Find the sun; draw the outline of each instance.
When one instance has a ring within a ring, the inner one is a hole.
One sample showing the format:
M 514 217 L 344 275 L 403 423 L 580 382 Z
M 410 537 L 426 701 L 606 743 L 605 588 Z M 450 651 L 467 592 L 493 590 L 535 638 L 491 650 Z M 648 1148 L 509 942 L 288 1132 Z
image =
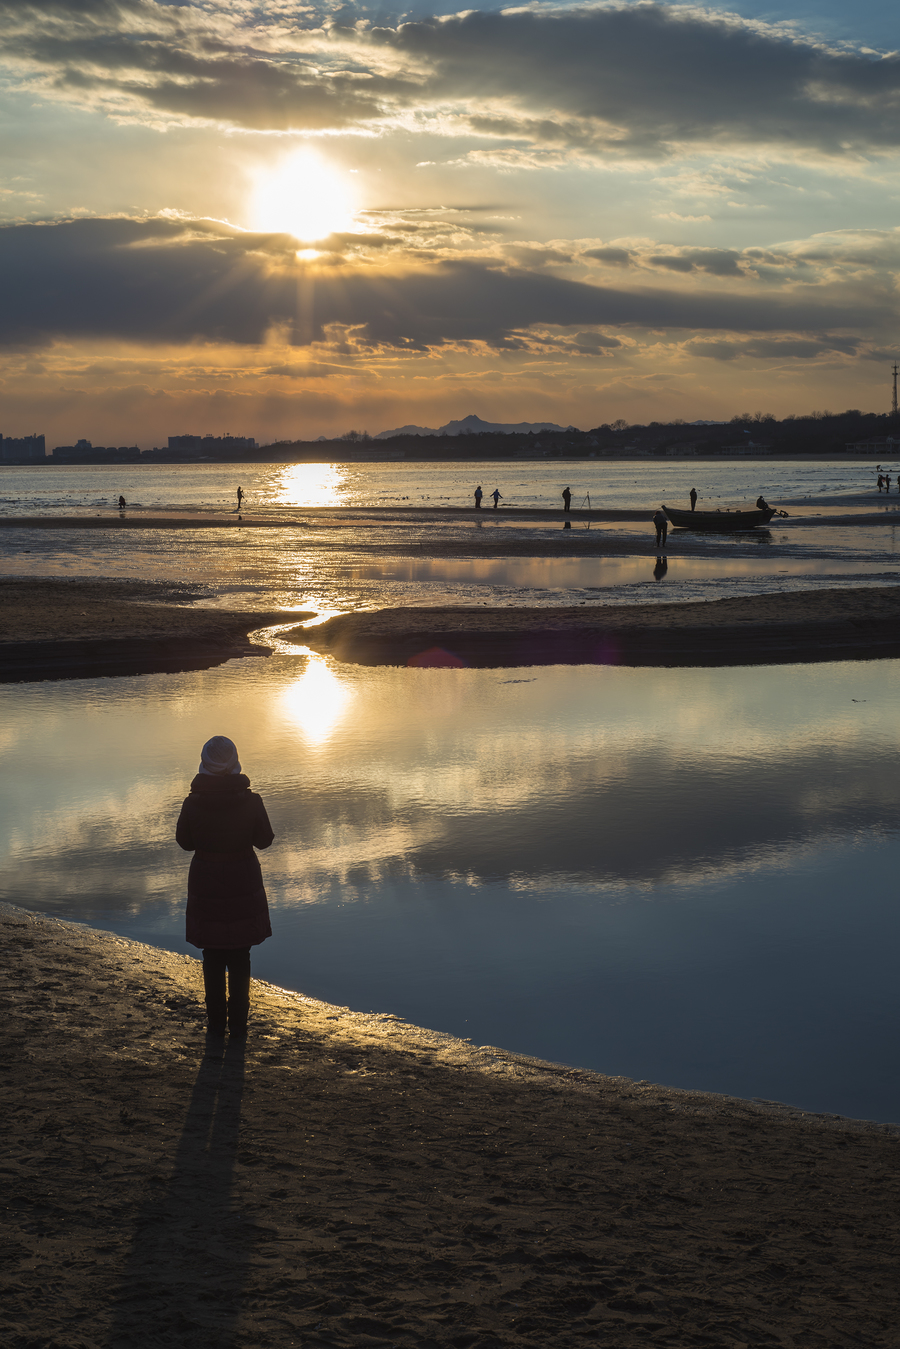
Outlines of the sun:
M 313 243 L 333 233 L 346 231 L 353 227 L 357 204 L 354 186 L 348 176 L 327 162 L 314 149 L 304 148 L 292 153 L 275 166 L 261 171 L 255 177 L 251 209 L 253 228 L 268 232 L 287 232 L 303 243 Z

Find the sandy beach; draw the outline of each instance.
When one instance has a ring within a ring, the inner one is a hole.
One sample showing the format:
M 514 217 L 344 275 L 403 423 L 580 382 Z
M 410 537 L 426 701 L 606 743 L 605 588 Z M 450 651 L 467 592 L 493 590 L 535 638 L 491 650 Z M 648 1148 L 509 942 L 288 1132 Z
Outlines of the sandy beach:
M 576 608 L 413 608 L 341 615 L 302 634 L 302 640 L 318 651 L 363 664 L 458 665 L 486 667 L 576 663 L 670 666 L 742 665 L 873 658 L 900 655 L 900 593 L 894 588 L 862 588 L 770 595 L 680 604 L 582 605 Z
M 312 628 L 289 627 L 279 635 L 341 660 L 367 664 L 502 666 L 591 663 L 669 666 L 698 666 L 879 658 L 900 655 L 900 594 L 892 587 L 861 587 L 681 604 L 593 605 L 553 609 L 486 606 L 390 609 L 342 614 Z M 194 606 L 202 591 L 152 582 L 0 579 L 0 678 L 7 681 L 208 668 L 233 657 L 269 655 L 269 648 L 247 638 L 255 629 L 314 618 L 312 611 L 212 609 Z
M 413 1027 L 388 1014 L 350 1012 L 254 981 L 249 1041 L 207 1052 L 198 961 L 4 905 L 2 911 L 4 1162 L 4 1342 L 12 1349 L 99 1349 L 103 1346 L 348 1346 L 615 1346 L 895 1346 L 900 1297 L 896 1276 L 899 1129 L 566 1069 Z
M 120 675 L 209 668 L 235 657 L 268 655 L 268 647 L 250 642 L 247 634 L 266 625 L 314 616 L 308 611 L 238 611 L 192 607 L 192 602 L 206 593 L 201 588 L 150 582 L 83 580 L 0 580 L 0 681 Z
M 894 1346 L 897 1342 L 897 1127 L 813 1114 L 781 1104 L 682 1091 L 547 1063 L 407 1024 L 390 1013 L 335 1007 L 255 980 L 248 1042 L 207 1045 L 199 961 L 26 911 L 2 906 L 4 1162 L 6 1203 L 3 1343 L 14 1349 L 202 1348 L 475 1349 L 574 1346 Z M 894 588 L 859 587 L 682 604 L 405 608 L 343 614 L 311 629 L 298 626 L 311 612 L 207 608 L 203 587 L 157 581 L 0 580 L 0 660 L 6 681 L 205 668 L 236 656 L 268 654 L 249 634 L 268 625 L 295 623 L 287 639 L 345 661 L 402 665 L 508 665 L 613 661 L 623 664 L 692 665 L 873 658 L 900 654 L 900 596 Z

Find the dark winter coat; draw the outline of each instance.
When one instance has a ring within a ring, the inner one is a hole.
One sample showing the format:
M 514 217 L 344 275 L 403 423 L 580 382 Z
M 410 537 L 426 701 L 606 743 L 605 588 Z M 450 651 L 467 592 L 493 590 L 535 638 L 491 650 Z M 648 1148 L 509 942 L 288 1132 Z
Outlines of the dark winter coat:
M 249 779 L 243 774 L 222 776 L 200 774 L 193 779 L 190 794 L 184 801 L 176 829 L 176 842 L 185 850 L 194 852 L 189 874 L 186 922 L 186 941 L 200 948 L 235 949 L 259 944 L 272 934 L 260 865 L 254 848 L 266 849 L 275 838 L 261 797 L 250 791 Z

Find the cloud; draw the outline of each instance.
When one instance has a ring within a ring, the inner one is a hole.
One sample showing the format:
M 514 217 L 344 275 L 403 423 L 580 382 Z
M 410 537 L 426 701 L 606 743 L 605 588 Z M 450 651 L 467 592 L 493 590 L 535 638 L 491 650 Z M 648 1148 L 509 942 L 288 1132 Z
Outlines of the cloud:
M 689 149 L 763 147 L 843 158 L 900 147 L 900 57 L 834 49 L 785 29 L 699 8 L 651 3 L 477 11 L 375 27 L 327 20 L 323 10 L 225 3 L 163 5 L 152 0 L 53 0 L 32 4 L 0 0 L 1 59 L 9 75 L 54 99 L 62 98 L 149 121 L 198 119 L 260 131 L 372 130 L 398 124 L 480 142 L 466 154 L 508 157 L 519 163 L 562 162 L 566 156 L 657 158 Z
M 629 249 L 609 246 L 595 248 L 587 250 L 583 253 L 584 257 L 597 260 L 612 266 L 625 267 L 629 266 L 633 259 L 633 252 Z
M 0 230 L 0 341 L 4 346 L 35 347 L 59 338 L 115 338 L 153 344 L 190 343 L 263 344 L 275 329 L 293 346 L 325 341 L 335 326 L 357 347 L 421 352 L 433 347 L 481 342 L 517 350 L 530 328 L 626 327 L 819 338 L 826 332 L 891 331 L 895 315 L 891 286 L 805 286 L 782 292 L 753 292 L 746 283 L 726 289 L 600 286 L 479 258 L 445 258 L 426 266 L 331 265 L 324 270 L 297 259 L 291 236 L 244 233 L 215 221 L 115 219 L 79 219 L 57 224 L 8 226 Z M 617 339 L 596 337 L 593 349 Z
M 436 103 L 472 98 L 480 107 L 471 127 L 485 134 L 528 140 L 531 144 L 567 144 L 609 154 L 661 155 L 676 147 L 701 143 L 812 148 L 833 156 L 874 148 L 895 148 L 900 140 L 900 59 L 830 49 L 786 31 L 694 8 L 636 5 L 468 13 L 373 30 L 365 40 L 390 51 L 404 68 L 417 67 L 428 71 L 428 93 Z
M 295 32 L 291 38 L 277 15 L 267 24 L 241 23 L 241 7 L 157 4 L 152 0 L 54 0 L 46 5 L 21 5 L 7 1 L 0 4 L 3 64 L 20 76 L 35 78 L 48 96 L 87 103 L 117 114 L 143 112 L 148 119 L 198 119 L 255 130 L 338 130 L 378 121 L 416 90 L 401 78 L 358 69 L 346 60 L 332 67 L 307 59 L 312 35 Z
M 759 339 L 743 343 L 724 340 L 692 340 L 685 344 L 685 349 L 689 354 L 721 361 L 730 361 L 742 356 L 766 360 L 811 360 L 821 357 L 856 356 L 861 344 L 858 339 L 837 337 L 817 338 L 792 337 L 794 338 Z
M 686 344 L 686 349 L 690 355 L 704 357 L 720 361 L 733 361 L 741 352 L 742 348 L 737 343 L 721 340 L 694 340 Z
M 658 254 L 648 256 L 645 260 L 649 265 L 682 273 L 689 273 L 695 271 L 704 271 L 714 275 L 739 277 L 743 274 L 738 265 L 740 254 L 734 251 L 716 248 L 683 248 L 664 255 Z

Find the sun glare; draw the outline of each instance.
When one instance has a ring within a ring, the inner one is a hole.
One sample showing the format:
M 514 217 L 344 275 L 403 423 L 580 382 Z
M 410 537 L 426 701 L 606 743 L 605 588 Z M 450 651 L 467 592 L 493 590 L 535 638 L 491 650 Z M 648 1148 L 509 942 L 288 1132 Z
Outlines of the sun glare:
M 341 720 L 354 696 L 354 690 L 336 676 L 321 656 L 310 655 L 304 674 L 284 691 L 283 702 L 286 715 L 298 728 L 309 745 L 319 747 L 325 744 Z
M 272 505 L 288 507 L 314 507 L 341 504 L 340 490 L 344 485 L 347 474 L 334 464 L 309 463 L 292 465 L 281 471 L 274 486 Z
M 261 171 L 255 179 L 251 212 L 253 228 L 269 232 L 288 232 L 302 242 L 312 243 L 333 233 L 347 231 L 353 227 L 355 213 L 358 208 L 353 184 L 348 176 L 323 159 L 315 150 L 305 148 L 296 151 L 273 167 Z

